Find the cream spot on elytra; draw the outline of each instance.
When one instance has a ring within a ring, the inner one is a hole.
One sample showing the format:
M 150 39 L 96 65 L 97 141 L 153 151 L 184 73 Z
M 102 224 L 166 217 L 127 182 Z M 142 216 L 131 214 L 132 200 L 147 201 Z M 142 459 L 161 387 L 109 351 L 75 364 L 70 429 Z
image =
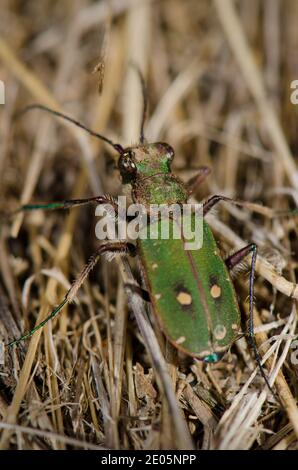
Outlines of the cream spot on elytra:
M 215 284 L 211 287 L 210 292 L 211 296 L 214 298 L 219 298 L 221 295 L 221 289 L 219 285 Z
M 183 306 L 187 306 L 191 305 L 192 301 L 192 297 L 189 293 L 181 291 L 181 293 L 180 291 L 176 297 L 177 301 Z
M 226 335 L 226 329 L 224 325 L 219 324 L 215 326 L 213 333 L 216 340 L 223 340 Z

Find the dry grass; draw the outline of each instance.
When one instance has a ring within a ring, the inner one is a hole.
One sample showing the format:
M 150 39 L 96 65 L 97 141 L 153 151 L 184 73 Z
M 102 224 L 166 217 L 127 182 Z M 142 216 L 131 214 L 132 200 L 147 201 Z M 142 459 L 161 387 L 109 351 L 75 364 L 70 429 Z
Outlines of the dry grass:
M 110 149 L 73 126 L 36 111 L 14 123 L 14 112 L 35 101 L 64 111 L 126 146 L 137 141 L 142 109 L 140 84 L 130 62 L 139 63 L 148 82 L 150 109 L 145 131 L 148 139 L 167 141 L 177 150 L 173 171 L 187 181 L 201 165 L 209 165 L 213 173 L 195 195 L 198 201 L 216 192 L 262 204 L 276 210 L 294 209 L 298 203 L 298 182 L 295 158 L 297 151 L 297 108 L 290 102 L 290 82 L 298 77 L 298 65 L 296 60 L 298 3 L 294 0 L 213 0 L 161 0 L 59 1 L 20 2 L 2 0 L 0 26 L 0 76 L 6 85 L 6 104 L 0 108 L 0 212 L 15 210 L 20 203 L 76 198 L 103 193 L 120 194 L 121 184 Z M 127 260 L 101 261 L 79 293 L 79 302 L 66 308 L 58 318 L 17 348 L 7 351 L 0 372 L 0 449 L 120 448 L 125 449 L 187 448 L 212 449 L 296 449 L 298 436 L 297 365 L 293 364 L 291 348 L 296 332 L 297 217 L 273 218 L 271 210 L 252 211 L 223 205 L 207 217 L 224 253 L 255 240 L 259 247 L 255 299 L 256 338 L 265 362 L 266 371 L 281 403 L 268 393 L 244 336 L 219 363 L 210 366 L 180 355 L 167 343 L 139 297 L 122 287 L 137 269 L 134 262 L 129 269 Z M 66 212 L 32 213 L 1 222 L 0 257 L 0 334 L 4 342 L 20 335 L 42 319 L 62 299 L 69 285 L 96 247 L 93 210 L 82 208 Z M 246 275 L 239 275 L 235 281 L 242 317 L 248 314 Z

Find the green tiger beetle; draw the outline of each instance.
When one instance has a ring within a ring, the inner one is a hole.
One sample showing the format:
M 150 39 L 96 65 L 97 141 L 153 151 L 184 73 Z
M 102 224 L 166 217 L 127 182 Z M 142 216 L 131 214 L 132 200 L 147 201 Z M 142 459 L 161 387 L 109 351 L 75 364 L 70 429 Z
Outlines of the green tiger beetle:
M 261 373 L 269 389 L 273 392 L 262 366 L 254 336 L 253 310 L 254 280 L 257 251 L 257 246 L 252 242 L 225 259 L 221 255 L 213 234 L 207 222 L 203 218 L 203 246 L 197 250 L 185 250 L 183 240 L 171 238 L 167 240 L 138 239 L 135 245 L 125 241 L 111 241 L 102 243 L 90 259 L 59 305 L 51 312 L 49 316 L 29 332 L 10 342 L 9 347 L 29 337 L 57 315 L 67 303 L 73 301 L 81 285 L 104 253 L 123 253 L 140 256 L 142 273 L 153 310 L 162 330 L 169 341 L 179 350 L 188 355 L 208 363 L 214 363 L 220 360 L 224 354 L 240 336 L 240 311 L 230 272 L 237 265 L 247 256 L 251 254 L 251 265 L 249 283 L 249 320 L 248 337 Z M 174 149 L 164 142 L 146 143 L 144 135 L 144 127 L 147 104 L 144 82 L 141 76 L 144 103 L 139 145 L 125 148 L 106 137 L 91 130 L 71 117 L 38 104 L 27 107 L 19 115 L 32 109 L 41 109 L 73 123 L 95 137 L 109 144 L 119 154 L 118 167 L 124 185 L 129 185 L 133 202 L 147 206 L 151 204 L 184 204 L 199 184 L 203 182 L 210 172 L 208 168 L 201 168 L 197 175 L 185 184 L 171 172 L 171 163 L 174 157 Z M 87 204 L 114 204 L 116 210 L 116 200 L 111 196 L 103 195 L 90 198 L 21 206 L 17 211 L 65 209 Z M 220 195 L 215 195 L 203 202 L 203 217 L 220 201 L 241 205 L 245 204 Z

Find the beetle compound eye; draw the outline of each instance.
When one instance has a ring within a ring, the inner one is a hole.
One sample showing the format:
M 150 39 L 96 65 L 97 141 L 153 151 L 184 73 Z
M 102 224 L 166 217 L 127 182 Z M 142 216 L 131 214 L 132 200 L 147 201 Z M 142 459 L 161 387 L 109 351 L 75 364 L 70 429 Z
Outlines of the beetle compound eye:
M 126 154 L 128 158 L 133 159 L 135 156 L 135 152 L 131 150 L 129 150 Z
M 125 180 L 128 180 L 132 178 L 135 174 L 137 170 L 137 169 L 136 165 L 132 159 L 135 153 L 131 151 L 127 151 L 119 158 L 118 165 L 119 170 L 122 176 Z
M 172 161 L 174 157 L 174 150 L 171 146 L 167 145 L 167 157 L 169 161 Z
M 131 172 L 131 173 L 135 172 L 136 168 L 136 166 L 134 162 L 129 159 L 125 159 L 123 162 L 123 167 L 127 172 Z

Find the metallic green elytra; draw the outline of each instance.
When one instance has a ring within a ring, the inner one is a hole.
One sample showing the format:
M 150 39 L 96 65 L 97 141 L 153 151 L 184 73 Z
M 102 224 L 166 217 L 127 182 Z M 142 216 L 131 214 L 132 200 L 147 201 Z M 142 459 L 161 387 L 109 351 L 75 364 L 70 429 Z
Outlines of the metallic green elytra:
M 143 273 L 153 306 L 154 311 L 167 338 L 179 349 L 191 355 L 214 363 L 216 355 L 224 352 L 237 337 L 240 327 L 240 318 L 237 300 L 229 274 L 225 264 L 221 257 L 212 233 L 207 223 L 204 221 L 203 247 L 195 251 L 185 250 L 183 240 L 176 239 L 166 240 L 154 240 L 146 239 L 138 241 L 143 267 Z
M 197 250 L 185 250 L 183 239 L 160 239 L 138 238 L 138 251 L 141 257 L 142 272 L 156 316 L 165 335 L 172 344 L 183 352 L 208 362 L 216 362 L 237 338 L 240 327 L 240 314 L 234 288 L 226 265 L 221 256 L 213 235 L 205 219 L 203 225 L 203 247 Z M 129 184 L 134 201 L 145 205 L 166 203 L 171 204 L 175 203 L 182 204 L 187 202 L 188 192 L 186 187 L 171 171 L 170 164 L 174 155 L 173 149 L 168 144 L 156 143 L 126 149 L 119 161 L 119 167 L 124 183 Z

